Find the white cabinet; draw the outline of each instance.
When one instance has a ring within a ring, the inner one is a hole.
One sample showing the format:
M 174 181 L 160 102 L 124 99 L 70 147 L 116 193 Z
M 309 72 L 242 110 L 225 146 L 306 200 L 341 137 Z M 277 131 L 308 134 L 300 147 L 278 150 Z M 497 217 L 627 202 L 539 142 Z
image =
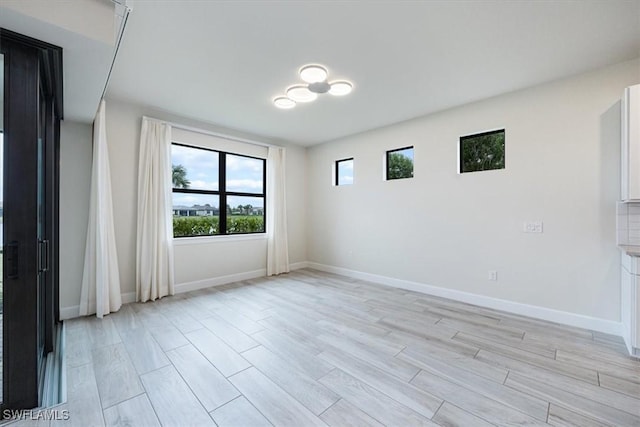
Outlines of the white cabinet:
M 621 281 L 621 312 L 623 331 L 623 337 L 630 353 L 636 357 L 640 357 L 640 258 L 623 253 L 622 256 Z
M 621 197 L 622 201 L 640 201 L 640 84 L 626 88 L 622 100 L 622 107 L 621 150 L 622 154 L 621 175 Z

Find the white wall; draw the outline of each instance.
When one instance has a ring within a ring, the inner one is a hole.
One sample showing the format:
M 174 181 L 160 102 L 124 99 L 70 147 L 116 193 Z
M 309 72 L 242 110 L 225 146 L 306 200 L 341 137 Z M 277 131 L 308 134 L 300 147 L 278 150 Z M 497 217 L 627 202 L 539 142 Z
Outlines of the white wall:
M 640 82 L 640 62 L 636 60 L 587 74 L 500 96 L 421 118 L 313 147 L 309 150 L 308 261 L 398 279 L 600 319 L 620 322 L 619 254 L 616 245 L 616 202 L 619 192 L 619 142 L 620 98 L 624 87 Z M 457 175 L 458 136 L 498 128 L 506 128 L 506 169 Z M 415 146 L 415 178 L 386 182 L 382 178 L 382 162 L 385 151 L 410 145 Z M 332 187 L 332 162 L 347 157 L 355 157 L 355 182 L 353 186 Z M 525 234 L 522 230 L 524 220 L 544 220 L 543 234 Z M 498 270 L 498 282 L 488 281 L 488 270 Z
M 92 125 L 74 122 L 62 121 L 61 125 L 60 140 L 60 308 L 77 306 L 79 303 L 84 262 L 84 255 L 88 218 L 92 153 Z
M 108 144 L 111 167 L 115 230 L 122 293 L 131 298 L 135 290 L 135 257 L 138 157 L 141 120 L 144 115 L 248 139 L 261 141 L 259 137 L 243 134 L 182 118 L 159 111 L 119 101 L 108 99 L 106 115 Z M 217 239 L 195 244 L 180 244 L 175 246 L 176 284 L 194 287 L 226 281 L 230 276 L 239 277 L 246 273 L 258 273 L 266 268 L 266 242 L 265 238 Z M 287 189 L 290 261 L 294 263 L 306 261 L 306 228 L 304 207 L 306 203 L 305 185 L 306 149 L 298 147 L 287 147 Z

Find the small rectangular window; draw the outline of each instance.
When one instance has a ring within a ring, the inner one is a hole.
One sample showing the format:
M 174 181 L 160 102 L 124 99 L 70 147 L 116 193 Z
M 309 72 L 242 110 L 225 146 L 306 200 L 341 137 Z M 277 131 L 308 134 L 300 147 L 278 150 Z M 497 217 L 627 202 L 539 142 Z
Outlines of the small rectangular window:
M 354 159 L 352 158 L 345 159 L 339 160 L 335 162 L 335 185 L 339 186 L 344 185 L 349 185 L 353 184 L 353 173 Z
M 386 180 L 402 179 L 407 178 L 413 178 L 414 158 L 414 148 L 412 146 L 399 149 L 391 150 L 386 152 Z
M 505 129 L 492 131 L 460 137 L 459 158 L 459 172 L 462 173 L 500 169 L 505 169 Z

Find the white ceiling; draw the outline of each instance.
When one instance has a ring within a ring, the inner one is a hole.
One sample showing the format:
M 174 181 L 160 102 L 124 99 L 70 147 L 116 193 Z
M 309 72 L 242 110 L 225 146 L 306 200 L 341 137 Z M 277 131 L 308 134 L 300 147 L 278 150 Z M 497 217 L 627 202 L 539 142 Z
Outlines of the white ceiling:
M 0 0 L 0 27 L 59 46 L 63 48 L 63 68 L 64 72 L 63 87 L 64 115 L 65 120 L 92 122 L 107 79 L 108 72 L 113 58 L 114 42 L 114 6 L 110 0 L 73 0 L 59 1 L 53 6 L 52 0 Z
M 108 91 L 110 97 L 124 99 L 184 116 L 272 139 L 311 145 L 582 72 L 640 56 L 640 1 L 386 1 L 365 2 L 347 1 L 167 1 L 135 1 Z M 345 78 L 355 82 L 353 94 L 341 98 L 323 95 L 314 103 L 300 104 L 293 110 L 279 110 L 272 105 L 272 99 L 298 80 L 297 69 L 308 62 L 327 65 L 331 78 Z

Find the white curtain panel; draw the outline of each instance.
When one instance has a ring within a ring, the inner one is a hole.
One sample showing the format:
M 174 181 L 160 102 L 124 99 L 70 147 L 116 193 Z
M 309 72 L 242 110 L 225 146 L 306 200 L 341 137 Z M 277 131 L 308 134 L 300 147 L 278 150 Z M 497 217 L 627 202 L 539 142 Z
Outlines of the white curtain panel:
M 143 302 L 174 294 L 174 276 L 172 231 L 171 126 L 162 122 L 143 118 L 140 142 L 138 181 L 137 255 L 136 270 L 136 286 L 137 300 Z
M 285 180 L 285 149 L 280 147 L 269 147 L 267 159 L 267 205 L 266 209 L 267 221 L 266 227 L 268 239 L 267 244 L 267 275 L 270 276 L 289 272 L 289 264 L 286 209 Z
M 80 306 L 79 315 L 87 315 L 95 313 L 100 319 L 105 315 L 119 310 L 122 305 L 118 265 L 115 242 L 110 171 L 106 131 L 106 104 L 102 99 L 94 122 L 93 135 L 93 154 L 90 205 Z

